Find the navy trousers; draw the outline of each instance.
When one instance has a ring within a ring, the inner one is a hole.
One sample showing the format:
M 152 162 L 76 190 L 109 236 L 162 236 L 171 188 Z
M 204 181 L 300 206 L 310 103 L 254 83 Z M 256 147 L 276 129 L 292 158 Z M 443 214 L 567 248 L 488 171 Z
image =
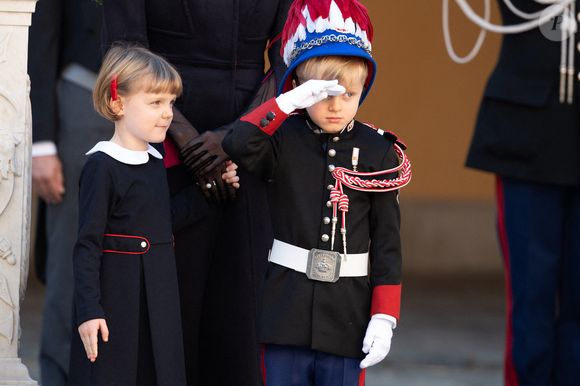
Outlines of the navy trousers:
M 263 386 L 364 386 L 365 371 L 359 368 L 360 359 L 349 358 L 325 353 L 306 348 L 280 345 L 265 345 L 262 350 L 262 372 Z
M 534 183 L 509 178 L 497 177 L 498 230 L 506 267 L 506 278 L 508 321 L 507 329 L 505 378 L 507 386 L 570 386 L 580 384 L 580 188 Z

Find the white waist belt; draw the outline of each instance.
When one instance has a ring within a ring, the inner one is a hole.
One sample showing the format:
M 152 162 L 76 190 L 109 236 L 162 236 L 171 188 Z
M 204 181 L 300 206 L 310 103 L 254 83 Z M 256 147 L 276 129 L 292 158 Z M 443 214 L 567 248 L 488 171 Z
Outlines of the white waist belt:
M 269 261 L 302 273 L 306 273 L 309 250 L 286 243 L 279 240 L 275 239 L 273 243 L 269 258 Z M 368 272 L 368 253 L 348 254 L 346 259 L 342 257 L 340 269 L 340 277 L 358 277 L 367 276 Z
M 92 91 L 96 82 L 97 76 L 95 73 L 76 63 L 71 63 L 66 66 L 61 75 L 62 78 L 76 85 L 89 91 Z

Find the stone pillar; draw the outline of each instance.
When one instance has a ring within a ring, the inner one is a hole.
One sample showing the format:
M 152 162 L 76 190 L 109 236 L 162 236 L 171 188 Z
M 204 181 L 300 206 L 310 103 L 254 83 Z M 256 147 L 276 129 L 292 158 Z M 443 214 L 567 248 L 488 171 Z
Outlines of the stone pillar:
M 0 385 L 38 385 L 30 377 L 28 371 L 18 356 L 18 346 L 20 335 L 20 325 L 19 312 L 27 282 L 31 208 L 31 120 L 29 95 L 30 83 L 27 72 L 28 30 L 37 0 L 0 0 Z

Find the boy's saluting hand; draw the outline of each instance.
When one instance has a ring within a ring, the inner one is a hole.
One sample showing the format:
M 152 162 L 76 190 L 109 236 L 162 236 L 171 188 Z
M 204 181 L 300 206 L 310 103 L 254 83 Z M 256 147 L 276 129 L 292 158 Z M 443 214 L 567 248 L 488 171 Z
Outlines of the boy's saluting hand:
M 303 109 L 311 106 L 323 100 L 329 96 L 335 96 L 343 94 L 346 91 L 344 87 L 338 84 L 338 80 L 318 80 L 312 79 L 287 92 L 282 94 L 276 98 L 276 102 L 281 110 L 288 115 L 296 109 Z
M 85 322 L 81 324 L 78 328 L 79 333 L 83 344 L 87 354 L 88 359 L 94 363 L 98 355 L 98 331 L 101 330 L 101 336 L 103 341 L 108 343 L 109 331 L 105 319 L 93 319 Z

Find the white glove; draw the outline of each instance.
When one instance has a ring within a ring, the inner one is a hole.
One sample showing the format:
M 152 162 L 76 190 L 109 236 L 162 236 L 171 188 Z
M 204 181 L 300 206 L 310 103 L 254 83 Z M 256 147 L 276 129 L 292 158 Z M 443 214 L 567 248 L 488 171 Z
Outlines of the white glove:
M 367 354 L 360 364 L 360 368 L 363 369 L 374 365 L 380 362 L 386 357 L 390 350 L 391 343 L 391 339 L 393 335 L 393 330 L 396 326 L 396 320 L 394 317 L 384 314 L 375 314 L 372 317 L 368 325 L 363 343 L 362 351 Z
M 279 107 L 284 113 L 289 114 L 297 109 L 303 109 L 311 106 L 323 100 L 329 96 L 336 96 L 345 93 L 345 88 L 339 85 L 337 80 L 313 80 L 308 81 L 293 89 L 277 97 L 276 101 Z

